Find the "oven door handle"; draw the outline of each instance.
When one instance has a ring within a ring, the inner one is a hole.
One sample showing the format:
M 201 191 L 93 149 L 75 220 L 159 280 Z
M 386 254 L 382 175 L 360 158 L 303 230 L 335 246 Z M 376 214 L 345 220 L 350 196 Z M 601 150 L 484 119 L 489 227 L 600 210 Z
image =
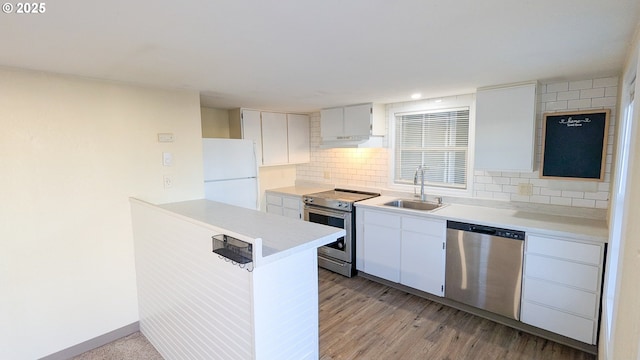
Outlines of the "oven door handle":
M 324 209 L 316 207 L 305 205 L 304 210 L 310 213 L 311 213 L 328 216 L 342 218 L 346 218 L 347 215 L 350 214 L 349 212 L 339 211 L 327 209 Z

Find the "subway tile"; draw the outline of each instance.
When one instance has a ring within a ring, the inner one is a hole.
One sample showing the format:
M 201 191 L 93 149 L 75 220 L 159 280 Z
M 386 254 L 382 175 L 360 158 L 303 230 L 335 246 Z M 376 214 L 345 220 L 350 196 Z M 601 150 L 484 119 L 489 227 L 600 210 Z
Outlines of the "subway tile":
M 582 80 L 578 81 L 575 81 L 569 82 L 569 90 L 577 90 L 588 89 L 593 88 L 593 80 Z
M 618 88 L 617 86 L 614 86 L 610 87 L 606 87 L 605 90 L 605 97 L 617 97 L 618 95 Z
M 510 196 L 511 201 L 526 202 L 530 202 L 530 197 L 528 196 L 524 196 L 515 194 L 511 194 L 511 198 Z
M 550 204 L 556 205 L 571 206 L 571 198 L 555 197 L 550 197 Z
M 512 185 L 516 185 L 516 186 L 522 183 L 529 183 L 529 179 L 517 178 L 511 178 L 510 180 L 510 184 Z
M 491 181 L 495 184 L 504 185 L 510 185 L 511 183 L 511 178 L 505 177 L 494 177 L 492 178 L 493 180 Z
M 557 93 L 557 101 L 566 100 L 572 100 L 579 99 L 580 97 L 581 92 L 578 90 L 575 90 L 571 91 L 561 92 Z
M 562 195 L 562 191 L 558 190 L 553 190 L 546 188 L 542 187 L 541 190 L 540 194 L 543 195 L 550 196 L 554 196 L 561 197 Z
M 571 200 L 571 205 L 576 207 L 580 207 L 595 208 L 595 200 L 585 199 L 577 199 L 575 198 Z
M 480 183 L 474 183 L 474 190 L 477 191 L 485 191 L 486 187 L 486 184 Z
M 547 84 L 546 87 L 546 93 L 555 92 L 567 91 L 569 88 L 569 83 L 567 82 L 560 82 L 558 83 Z
M 595 207 L 601 209 L 607 209 L 609 206 L 609 201 L 596 200 L 596 203 Z
M 499 193 L 495 193 L 493 194 L 493 198 L 497 200 L 502 200 L 509 201 L 510 199 L 510 194 L 508 193 L 501 192 Z
M 518 187 L 513 185 L 503 185 L 503 189 L 502 191 L 506 193 L 517 194 L 518 192 Z
M 550 102 L 558 100 L 557 97 L 558 93 L 554 93 L 549 93 L 543 94 L 540 96 L 542 102 Z
M 580 191 L 572 191 L 562 190 L 562 197 L 577 198 L 584 198 L 584 192 Z
M 605 88 L 595 88 L 593 89 L 588 89 L 580 90 L 579 93 L 580 94 L 579 98 L 582 99 L 587 99 L 604 97 L 605 92 Z
M 530 197 L 530 201 L 534 203 L 549 204 L 550 202 L 550 198 L 549 196 L 533 195 Z
M 609 192 L 595 192 L 597 193 L 589 192 L 585 192 L 584 197 L 585 199 L 602 200 L 609 200 Z
M 502 175 L 503 177 L 518 178 L 520 177 L 520 173 L 518 172 L 502 172 Z
M 603 78 L 593 79 L 593 86 L 594 88 L 599 87 L 608 87 L 617 86 L 618 84 L 618 77 L 605 77 L 607 78 Z
M 493 194 L 492 192 L 482 191 L 475 191 L 476 197 L 482 198 L 486 198 L 490 199 L 493 198 Z
M 547 111 L 562 110 L 566 110 L 567 108 L 567 101 L 557 101 L 555 102 L 549 102 L 545 103 L 545 110 Z
M 615 97 L 607 96 L 609 97 L 598 98 L 592 99 L 592 106 L 595 107 L 612 107 L 616 106 L 617 102 L 617 98 Z
M 502 185 L 492 184 L 485 184 L 485 190 L 487 191 L 498 192 L 502 192 Z
M 592 107 L 592 99 L 588 98 L 588 99 L 573 100 L 569 100 L 568 103 L 567 108 L 570 109 L 579 109 L 588 108 Z

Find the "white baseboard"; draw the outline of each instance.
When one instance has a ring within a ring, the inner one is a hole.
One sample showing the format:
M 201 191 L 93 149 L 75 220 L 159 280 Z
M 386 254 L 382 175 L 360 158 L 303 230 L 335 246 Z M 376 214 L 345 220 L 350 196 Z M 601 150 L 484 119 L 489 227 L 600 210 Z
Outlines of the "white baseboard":
M 94 349 L 136 332 L 139 331 L 139 322 L 135 322 L 125 326 L 81 343 L 60 351 L 41 358 L 40 360 L 67 360 L 83 353 Z

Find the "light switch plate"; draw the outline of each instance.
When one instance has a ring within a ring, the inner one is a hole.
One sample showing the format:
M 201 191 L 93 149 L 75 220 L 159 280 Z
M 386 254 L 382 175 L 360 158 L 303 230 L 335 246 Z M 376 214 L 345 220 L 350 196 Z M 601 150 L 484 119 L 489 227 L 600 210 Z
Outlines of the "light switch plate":
M 172 166 L 173 162 L 173 160 L 172 153 L 167 152 L 163 152 L 163 165 L 166 166 Z

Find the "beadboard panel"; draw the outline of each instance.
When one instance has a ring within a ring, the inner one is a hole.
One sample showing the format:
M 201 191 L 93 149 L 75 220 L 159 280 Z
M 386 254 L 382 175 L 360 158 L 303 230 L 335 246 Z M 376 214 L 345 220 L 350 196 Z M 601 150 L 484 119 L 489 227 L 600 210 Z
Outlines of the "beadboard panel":
M 312 249 L 283 259 L 277 262 L 255 268 L 253 275 L 254 320 L 255 332 L 256 359 L 263 360 L 277 359 L 282 360 L 288 360 L 319 359 L 318 340 L 319 336 L 318 307 L 318 284 L 317 251 Z M 278 287 L 275 292 L 274 282 L 287 285 Z
M 140 329 L 165 359 L 254 359 L 251 293 L 251 273 L 220 258 L 212 252 L 211 236 L 217 233 L 210 228 L 196 226 L 188 221 L 168 215 L 163 211 L 132 203 L 132 213 L 134 234 L 140 319 Z

